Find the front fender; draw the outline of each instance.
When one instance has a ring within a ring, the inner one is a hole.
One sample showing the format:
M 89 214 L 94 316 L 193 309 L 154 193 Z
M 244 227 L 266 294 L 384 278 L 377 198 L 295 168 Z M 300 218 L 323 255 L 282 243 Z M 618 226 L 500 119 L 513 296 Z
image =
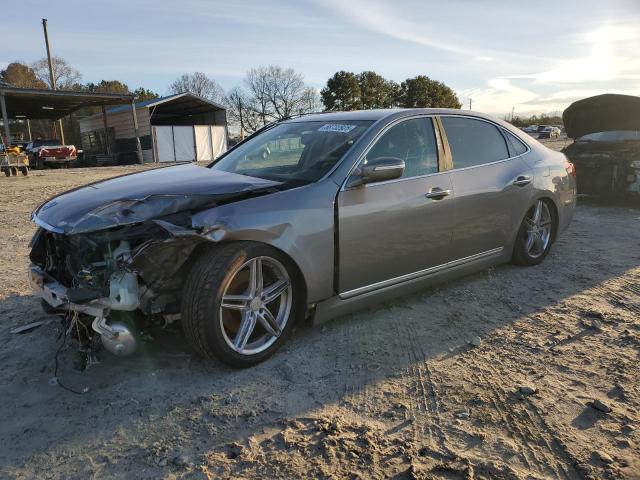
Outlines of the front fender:
M 335 257 L 334 236 L 334 220 L 333 205 L 338 186 L 329 179 L 316 183 L 259 197 L 221 205 L 195 214 L 192 218 L 192 227 L 199 230 L 210 240 L 217 242 L 244 240 L 258 241 L 273 246 L 288 255 L 297 266 L 304 278 L 307 288 L 307 302 L 312 303 L 328 298 L 334 294 L 333 278 Z

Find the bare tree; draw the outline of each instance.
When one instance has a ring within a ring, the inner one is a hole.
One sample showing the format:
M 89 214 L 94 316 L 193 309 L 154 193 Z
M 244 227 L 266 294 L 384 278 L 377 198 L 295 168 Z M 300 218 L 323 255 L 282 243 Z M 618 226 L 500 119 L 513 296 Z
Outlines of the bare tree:
M 317 110 L 317 92 L 305 86 L 303 76 L 290 68 L 286 69 L 276 65 L 271 65 L 267 67 L 262 66 L 251 70 L 246 74 L 245 84 L 251 96 L 255 101 L 263 125 L 270 121 L 286 119 L 295 114 L 306 113 Z
M 241 131 L 241 135 L 246 132 L 251 133 L 258 129 L 262 123 L 262 119 L 260 111 L 257 106 L 256 99 L 251 97 L 246 91 L 239 87 L 235 87 L 225 96 L 224 103 L 227 109 L 228 120 L 230 124 L 235 126 Z
M 169 91 L 175 94 L 189 92 L 199 96 L 213 101 L 220 102 L 224 99 L 224 91 L 214 79 L 207 77 L 203 72 L 185 73 L 174 81 L 169 87 Z
M 67 90 L 73 89 L 82 78 L 80 72 L 70 65 L 67 61 L 62 58 L 54 56 L 52 59 L 54 78 L 58 89 Z M 46 84 L 51 88 L 50 81 L 49 68 L 47 58 L 43 58 L 31 64 L 31 67 L 40 81 L 44 82 Z

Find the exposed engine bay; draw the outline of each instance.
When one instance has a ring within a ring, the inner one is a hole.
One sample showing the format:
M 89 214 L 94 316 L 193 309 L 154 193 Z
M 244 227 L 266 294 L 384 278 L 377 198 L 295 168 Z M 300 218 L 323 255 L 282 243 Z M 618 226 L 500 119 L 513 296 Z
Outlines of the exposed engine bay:
M 612 94 L 604 94 L 576 101 L 563 112 L 563 119 L 567 135 L 576 141 L 562 151 L 576 167 L 577 177 L 577 189 L 579 194 L 614 196 L 640 196 L 640 97 Z
M 137 349 L 136 332 L 140 329 L 140 325 L 134 327 L 131 323 L 144 321 L 165 324 L 179 317 L 180 305 L 180 289 L 183 279 L 182 269 L 193 251 L 205 239 L 196 236 L 176 237 L 151 220 L 137 225 L 90 233 L 70 235 L 55 233 L 39 228 L 33 238 L 31 254 L 31 280 L 34 287 L 44 289 L 42 297 L 51 307 L 61 313 L 72 311 L 81 314 L 75 320 L 84 326 L 78 339 L 81 347 L 91 349 L 93 333 L 99 334 L 104 347 L 115 355 L 129 355 Z M 145 315 L 128 313 L 138 311 Z
M 640 140 L 636 141 L 602 142 L 576 141 L 562 152 L 575 164 L 578 174 L 577 193 L 592 195 L 626 195 L 631 194 L 640 196 Z

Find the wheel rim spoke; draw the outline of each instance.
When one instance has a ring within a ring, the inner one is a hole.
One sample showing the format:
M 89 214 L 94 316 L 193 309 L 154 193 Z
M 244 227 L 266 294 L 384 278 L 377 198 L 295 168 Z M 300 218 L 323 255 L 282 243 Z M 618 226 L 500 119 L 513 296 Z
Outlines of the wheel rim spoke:
M 252 312 L 246 312 L 243 316 L 239 328 L 233 341 L 235 347 L 240 350 L 244 349 L 249 339 L 255 328 L 256 322 L 255 314 Z
M 267 308 L 263 308 L 257 313 L 257 317 L 258 321 L 265 330 L 270 334 L 275 337 L 279 336 L 281 332 L 281 328 L 276 319 L 273 315 Z
M 246 295 L 224 295 L 222 301 L 221 307 L 226 309 L 239 310 L 243 311 L 249 309 L 249 303 L 252 299 Z
M 526 248 L 527 252 L 531 252 L 535 242 L 535 237 L 536 237 L 534 233 L 529 233 L 527 237 L 526 246 Z
M 533 221 L 535 225 L 539 225 L 542 213 L 543 202 L 540 199 L 536 204 L 533 217 Z
M 255 296 L 259 295 L 262 291 L 263 285 L 263 281 L 262 260 L 259 256 L 251 261 L 249 268 L 250 272 L 249 287 L 249 293 L 251 296 Z
M 287 279 L 283 279 L 265 288 L 263 294 L 263 300 L 265 304 L 271 303 L 278 298 L 288 289 L 289 285 L 289 281 Z

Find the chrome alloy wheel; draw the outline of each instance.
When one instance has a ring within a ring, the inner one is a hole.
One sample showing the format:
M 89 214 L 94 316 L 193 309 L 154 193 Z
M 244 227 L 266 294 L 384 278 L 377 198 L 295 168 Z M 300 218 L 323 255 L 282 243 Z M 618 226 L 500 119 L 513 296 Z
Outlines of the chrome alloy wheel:
M 219 316 L 224 338 L 229 347 L 238 353 L 245 355 L 257 354 L 269 348 L 281 334 L 289 320 L 293 299 L 291 281 L 285 267 L 272 257 L 262 256 L 248 260 L 229 275 L 223 293 Z
M 551 239 L 552 223 L 552 217 L 547 203 L 542 200 L 538 200 L 535 205 L 531 209 L 525 220 L 526 228 L 526 238 L 525 249 L 531 258 L 538 258 L 543 255 L 547 248 Z

